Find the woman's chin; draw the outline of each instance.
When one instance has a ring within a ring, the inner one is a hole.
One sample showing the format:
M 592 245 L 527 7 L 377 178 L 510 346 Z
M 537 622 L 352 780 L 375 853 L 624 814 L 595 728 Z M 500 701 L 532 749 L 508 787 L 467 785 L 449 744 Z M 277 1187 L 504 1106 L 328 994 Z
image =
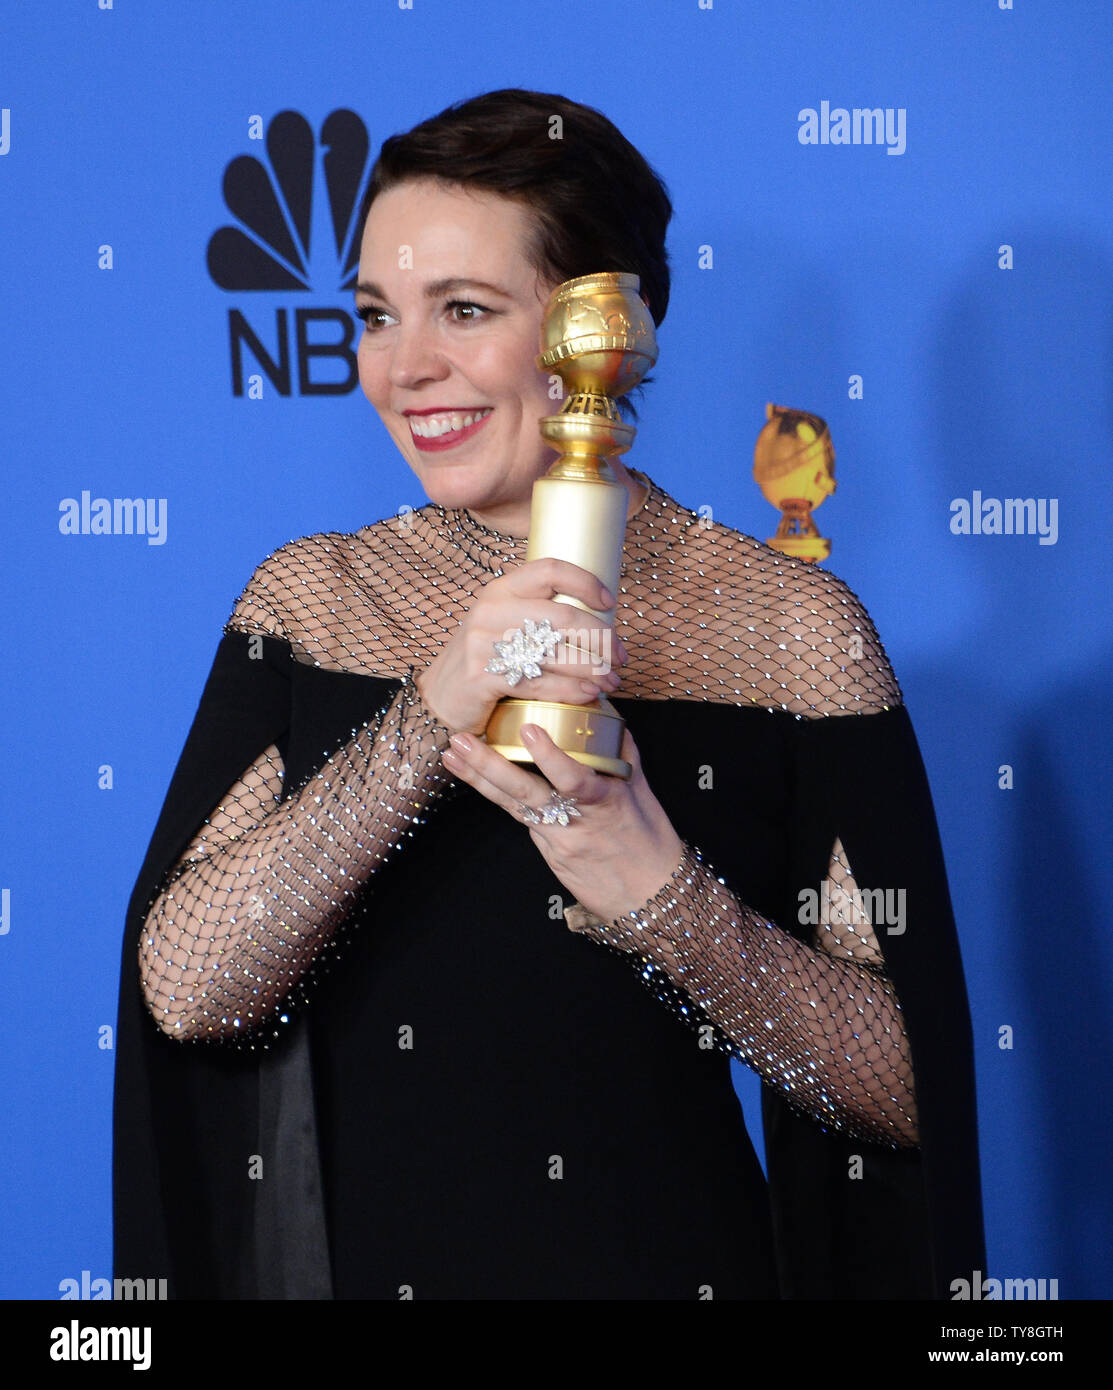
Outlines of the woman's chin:
M 433 502 L 450 509 L 479 508 L 492 500 L 492 487 L 481 479 L 467 478 L 462 470 L 456 474 L 446 469 L 423 470 L 422 481 L 427 497 Z
M 481 509 L 491 506 L 502 506 L 509 500 L 506 494 L 505 479 L 501 485 L 479 461 L 472 465 L 464 461 L 451 462 L 447 455 L 433 463 L 423 460 L 415 469 L 429 500 L 447 508 Z M 527 500 L 532 490 L 531 481 L 522 496 Z

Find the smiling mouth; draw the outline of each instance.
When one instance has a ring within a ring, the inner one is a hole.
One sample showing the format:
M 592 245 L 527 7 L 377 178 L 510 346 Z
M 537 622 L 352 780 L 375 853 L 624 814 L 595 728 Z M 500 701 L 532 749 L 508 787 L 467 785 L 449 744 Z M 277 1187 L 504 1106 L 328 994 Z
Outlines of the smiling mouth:
M 455 411 L 438 411 L 407 415 L 412 441 L 420 452 L 437 452 L 451 449 L 469 439 L 482 429 L 492 412 L 493 407 L 484 407 L 478 409 Z
M 407 415 L 407 420 L 414 443 L 421 450 L 434 450 L 452 447 L 475 434 L 492 412 L 491 406 L 476 410 L 452 411 Z

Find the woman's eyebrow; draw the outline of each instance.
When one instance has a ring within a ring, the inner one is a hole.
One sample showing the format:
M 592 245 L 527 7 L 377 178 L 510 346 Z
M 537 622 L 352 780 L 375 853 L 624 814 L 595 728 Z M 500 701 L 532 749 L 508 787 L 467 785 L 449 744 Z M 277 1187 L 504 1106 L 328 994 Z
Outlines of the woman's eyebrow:
M 512 297 L 508 291 L 489 282 L 461 277 L 450 277 L 428 283 L 425 289 L 426 298 L 438 298 L 442 295 L 467 289 L 473 289 L 500 295 L 506 298 Z
M 462 277 L 449 277 L 428 283 L 424 290 L 425 298 L 440 298 L 443 294 L 466 290 L 476 290 L 499 295 L 505 298 L 514 297 L 506 289 L 488 282 Z M 361 281 L 356 284 L 356 293 L 362 293 L 377 299 L 387 299 L 386 294 L 376 282 Z

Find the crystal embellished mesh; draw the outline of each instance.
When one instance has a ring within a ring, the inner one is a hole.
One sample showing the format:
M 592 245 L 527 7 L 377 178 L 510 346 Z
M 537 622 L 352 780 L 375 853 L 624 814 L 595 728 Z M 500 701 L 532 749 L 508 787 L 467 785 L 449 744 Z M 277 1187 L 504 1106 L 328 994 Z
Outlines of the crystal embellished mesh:
M 315 971 L 334 950 L 368 877 L 421 825 L 428 808 L 454 785 L 439 759 L 450 733 L 424 704 L 415 679 L 434 659 L 486 581 L 524 560 L 526 541 L 488 530 L 466 512 L 428 504 L 353 532 L 319 534 L 283 545 L 260 565 L 235 604 L 224 631 L 277 637 L 304 663 L 401 679 L 400 689 L 283 801 L 284 766 L 277 746 L 267 748 L 229 789 L 151 899 L 140 944 L 141 977 L 148 1006 L 163 1031 L 178 1039 L 267 1046 L 277 1017 L 307 998 Z M 796 1106 L 827 1125 L 898 1147 L 918 1143 L 912 1072 L 902 1019 L 869 918 L 849 911 L 821 926 L 809 946 L 741 904 L 688 844 L 680 866 L 651 902 L 608 925 L 570 908 L 568 925 L 627 955 L 646 984 L 685 1020 L 712 1023 L 717 1042 L 752 1067 Z M 900 691 L 871 621 L 842 581 L 686 509 L 641 474 L 647 497 L 628 523 L 615 626 L 630 654 L 617 695 L 638 699 L 686 699 L 761 706 L 809 719 L 879 711 L 901 702 Z M 853 900 L 853 872 L 837 839 L 832 846 L 828 886 Z

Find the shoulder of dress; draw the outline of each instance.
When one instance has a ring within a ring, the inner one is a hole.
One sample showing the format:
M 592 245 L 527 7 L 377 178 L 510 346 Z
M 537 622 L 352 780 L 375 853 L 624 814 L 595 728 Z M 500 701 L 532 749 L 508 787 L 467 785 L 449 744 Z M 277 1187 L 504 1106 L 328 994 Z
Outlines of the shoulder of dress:
M 235 602 L 223 629 L 265 634 L 287 640 L 299 617 L 349 572 L 356 536 L 346 532 L 319 532 L 290 540 L 267 554 L 257 565 Z
M 819 566 L 786 556 L 759 540 L 714 520 L 688 528 L 684 546 L 686 574 L 679 579 L 680 586 L 697 579 L 705 598 L 714 595 L 716 633 L 746 662 L 761 667 L 784 709 L 802 718 L 879 712 L 902 702 L 901 692 L 885 649 L 864 603 L 841 577 Z
M 797 561 L 791 574 L 769 596 L 769 605 L 784 633 L 786 666 L 793 671 L 798 687 L 806 686 L 810 717 L 877 713 L 902 704 L 902 695 L 894 670 L 876 627 L 864 603 L 843 579 L 828 571 Z
M 292 539 L 268 554 L 256 569 L 278 565 L 289 569 L 302 565 L 308 566 L 332 560 L 343 560 L 349 557 L 363 532 L 351 532 L 329 531 L 315 533 Z
M 844 580 L 830 571 L 783 554 L 755 537 L 716 521 L 706 520 L 687 529 L 684 548 L 689 565 L 698 564 L 701 574 L 719 581 L 723 598 L 749 606 L 758 601 L 788 615 L 802 606 L 813 607 L 834 617 L 839 612 L 868 617 L 865 606 Z

